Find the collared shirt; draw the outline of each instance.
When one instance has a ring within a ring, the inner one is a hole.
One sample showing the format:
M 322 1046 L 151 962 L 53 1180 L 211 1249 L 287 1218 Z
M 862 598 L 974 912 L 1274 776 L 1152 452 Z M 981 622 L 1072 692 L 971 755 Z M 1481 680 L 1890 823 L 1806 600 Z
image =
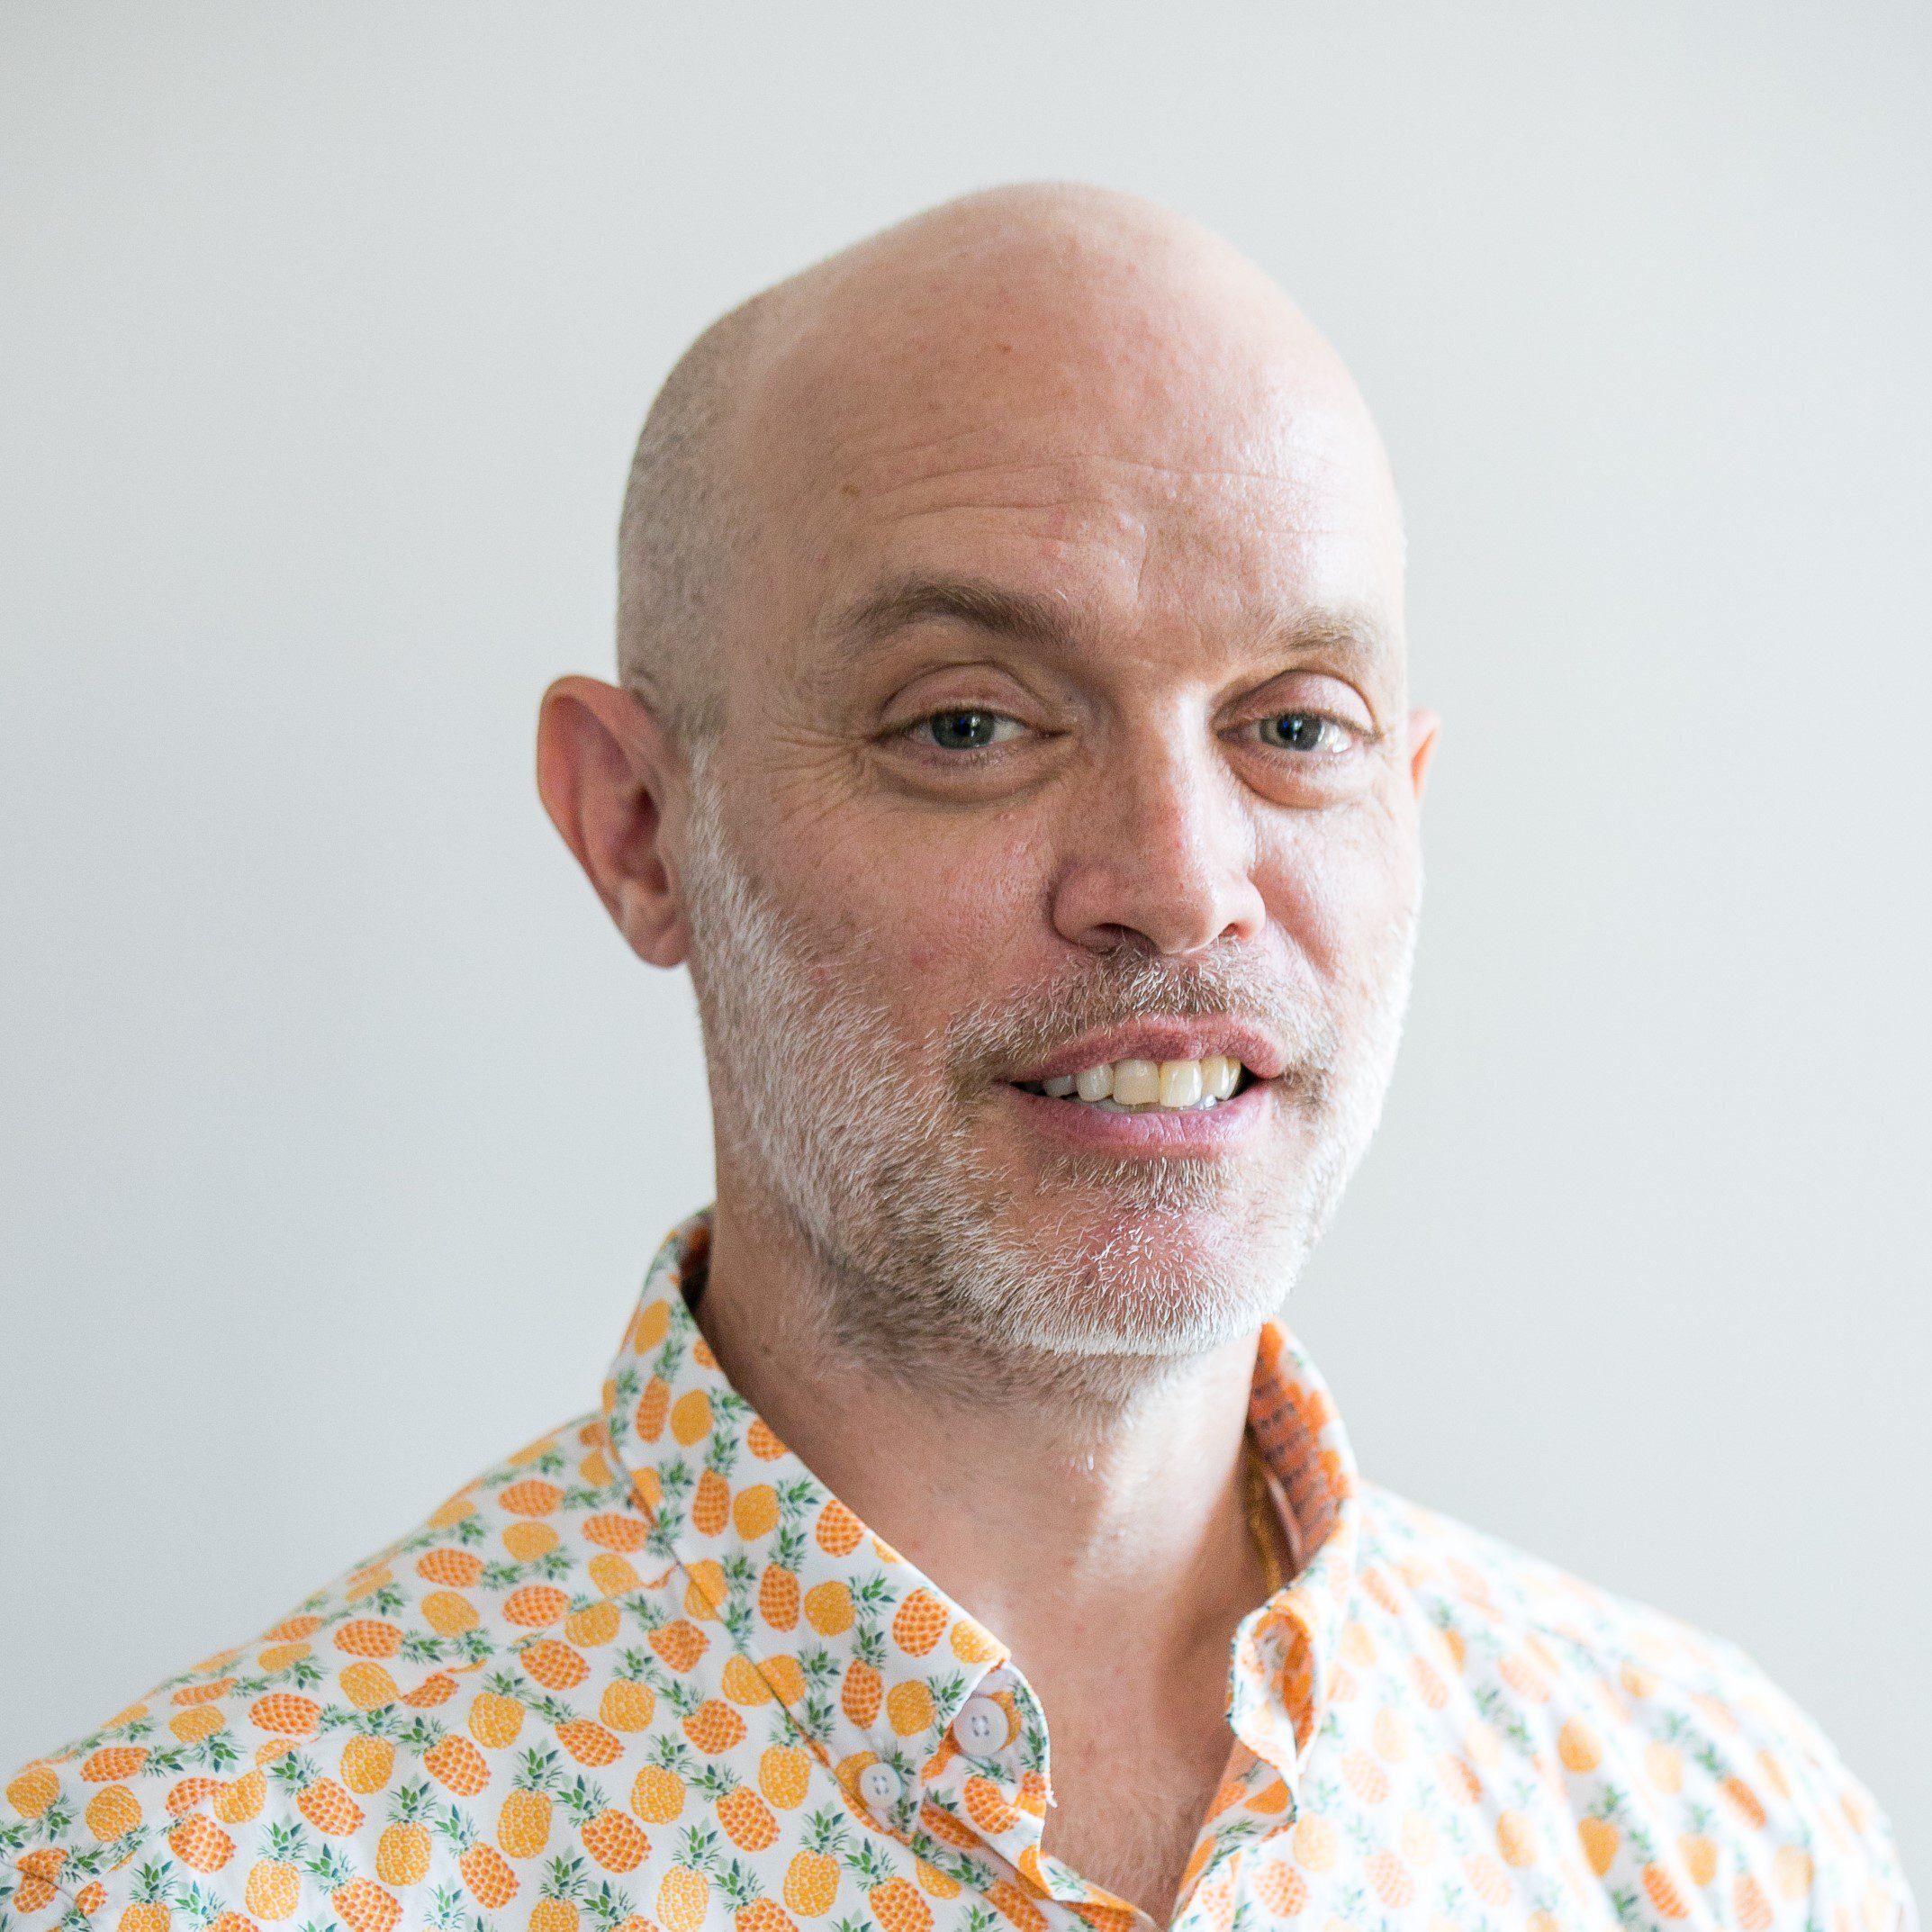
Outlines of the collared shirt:
M 521 1450 L 253 1642 L 207 1659 L 7 1783 L 0 1815 L 0 1929 L 95 1924 L 121 1932 L 241 1932 L 284 1922 L 305 1932 L 1140 1932 L 1149 1919 L 1043 1850 L 1052 1792 L 1048 1718 L 1004 1645 L 830 1494 L 728 1386 L 685 1302 L 709 1249 L 708 1215 L 675 1229 L 655 1261 L 594 1413 Z M 1289 1333 L 1263 1332 L 1250 1421 L 1307 1556 L 1296 1576 L 1241 1623 L 1230 1657 L 1228 1769 L 1200 1829 L 1170 1922 L 1193 1932 L 1281 1926 L 1478 1932 L 1666 1926 L 1883 1932 L 1915 1923 L 1885 1823 L 1818 1730 L 1737 1650 L 1361 1482 L 1327 1388 Z

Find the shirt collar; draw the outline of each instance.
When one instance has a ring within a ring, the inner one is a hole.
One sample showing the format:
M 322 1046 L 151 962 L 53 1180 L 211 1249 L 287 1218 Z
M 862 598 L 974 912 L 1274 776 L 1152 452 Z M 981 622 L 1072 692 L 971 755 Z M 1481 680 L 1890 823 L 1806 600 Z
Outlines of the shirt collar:
M 646 1544 L 673 1588 L 640 1602 L 663 1690 L 686 1728 L 742 1724 L 751 1705 L 779 1709 L 869 1817 L 912 1842 L 980 1843 L 998 1852 L 1043 1893 L 1097 1902 L 1073 1876 L 1040 1854 L 1040 1834 L 1049 1797 L 1048 1732 L 1036 1700 L 1003 1645 L 832 1495 L 728 1385 L 684 1297 L 709 1256 L 709 1208 L 674 1227 L 655 1258 L 602 1390 L 608 1440 L 649 1523 Z M 1353 1583 L 1359 1512 L 1355 1463 L 1326 1385 L 1285 1327 L 1270 1323 L 1262 1332 L 1249 1416 L 1256 1440 L 1295 1519 L 1305 1560 L 1296 1576 L 1241 1623 L 1233 1643 L 1228 1717 L 1240 1747 L 1217 1805 L 1231 1825 L 1290 1816 L 1300 1772 L 1334 1684 L 1340 1634 Z M 678 1680 L 713 1645 L 725 1647 L 730 1704 L 715 1707 Z M 954 1733 L 967 1735 L 1005 1729 L 1004 1741 L 975 1755 Z

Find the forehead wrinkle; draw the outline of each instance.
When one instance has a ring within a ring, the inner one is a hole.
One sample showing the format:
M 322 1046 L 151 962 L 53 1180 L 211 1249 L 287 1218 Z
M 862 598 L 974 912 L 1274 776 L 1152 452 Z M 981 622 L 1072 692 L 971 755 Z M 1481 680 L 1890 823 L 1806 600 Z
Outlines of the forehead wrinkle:
M 965 484 L 974 480 L 997 477 L 1019 482 L 1043 478 L 1069 489 L 1098 488 L 1109 474 L 1175 482 L 1248 484 L 1305 494 L 1314 485 L 1308 468 L 1345 476 L 1359 466 L 1350 453 L 1326 447 L 1315 439 L 1296 439 L 1281 452 L 1286 461 L 1270 467 L 1135 456 L 1107 450 L 1077 447 L 961 463 L 947 460 L 944 453 L 980 435 L 950 437 L 880 450 L 848 443 L 827 451 L 827 467 L 835 474 L 843 469 L 853 486 L 871 496 L 885 496 L 937 483 Z
M 809 488 L 819 507 L 809 521 L 826 515 L 845 538 L 863 541 L 865 521 L 881 528 L 952 513 L 1066 513 L 1078 520 L 1052 535 L 1144 549 L 1162 524 L 1203 526 L 1225 518 L 1300 542 L 1314 536 L 1374 528 L 1383 519 L 1362 511 L 1384 493 L 1343 456 L 1304 445 L 1279 468 L 1211 467 L 1079 452 L 953 466 L 942 464 L 906 465 L 893 458 L 861 460 Z

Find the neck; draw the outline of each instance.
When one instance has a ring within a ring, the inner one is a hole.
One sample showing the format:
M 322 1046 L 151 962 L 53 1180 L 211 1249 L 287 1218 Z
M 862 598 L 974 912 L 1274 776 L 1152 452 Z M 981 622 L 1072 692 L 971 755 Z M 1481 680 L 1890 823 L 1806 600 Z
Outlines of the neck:
M 699 1322 L 732 1384 L 836 1496 L 1010 1647 L 1053 1718 L 1054 1692 L 1095 1661 L 1091 1632 L 1106 1630 L 1110 1671 L 1136 1668 L 1149 1684 L 1197 1682 L 1204 1649 L 1223 1682 L 1228 1634 L 1265 1593 L 1242 1506 L 1241 1448 L 1257 1339 L 1253 1334 L 1180 1363 L 1146 1363 L 1093 1380 L 1078 1363 L 952 1360 L 943 1374 L 907 1375 L 888 1355 L 841 1340 L 828 1313 L 837 1288 L 783 1217 L 733 1205 L 721 1188 Z

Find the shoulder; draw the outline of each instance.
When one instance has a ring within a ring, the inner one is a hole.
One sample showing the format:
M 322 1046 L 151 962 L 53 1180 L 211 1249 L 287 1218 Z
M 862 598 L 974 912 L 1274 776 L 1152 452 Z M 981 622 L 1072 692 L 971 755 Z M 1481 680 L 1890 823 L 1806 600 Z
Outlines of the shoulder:
M 647 1553 L 648 1526 L 605 1448 L 600 1422 L 570 1423 L 480 1476 L 411 1531 L 311 1597 L 264 1634 L 180 1671 L 86 1737 L 12 1774 L 0 1795 L 0 1919 L 37 1927 L 117 1907 L 106 1920 L 129 1932 L 167 1932 L 171 1923 L 216 1924 L 227 1910 L 274 1921 L 327 1899 L 349 1932 L 387 1932 L 379 1923 L 357 1926 L 355 1886 L 384 1842 L 404 1864 L 430 1860 L 430 1828 L 449 1826 L 449 1799 L 476 1777 L 475 1715 L 511 1670 L 527 1701 L 547 1667 L 562 1689 L 583 1662 L 568 1639 L 573 1623 L 617 1619 L 610 1599 L 668 1568 Z M 521 1706 L 502 1699 L 505 1722 Z
M 1612 1898 L 1671 1918 L 1704 1893 L 1725 1921 L 1765 1927 L 1790 1918 L 1842 1932 L 1885 1932 L 1914 1922 L 1889 1828 L 1879 1808 L 1813 1720 L 1737 1646 L 1644 1604 L 1602 1589 L 1512 1545 L 1370 1485 L 1364 1485 L 1359 1613 L 1408 1648 L 1410 1684 L 1450 1731 L 1449 1747 L 1468 1774 L 1523 1800 L 1524 1816 L 1560 1817 L 1593 1876 Z

